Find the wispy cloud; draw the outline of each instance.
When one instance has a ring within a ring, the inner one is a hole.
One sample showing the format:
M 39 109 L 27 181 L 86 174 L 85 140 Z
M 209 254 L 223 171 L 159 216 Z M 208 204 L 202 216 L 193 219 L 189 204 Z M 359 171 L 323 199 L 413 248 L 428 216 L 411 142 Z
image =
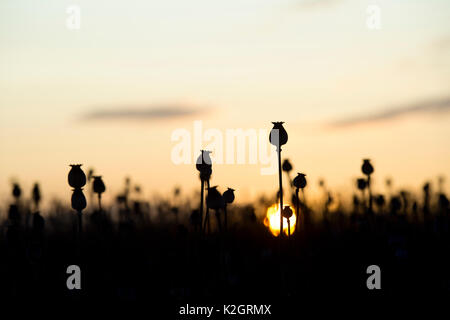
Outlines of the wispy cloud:
M 336 128 L 341 127 L 347 127 L 384 121 L 398 118 L 420 113 L 442 113 L 450 111 L 450 97 L 444 97 L 439 99 L 423 101 L 422 102 L 404 106 L 388 108 L 382 111 L 370 114 L 352 117 L 343 118 L 343 119 L 332 122 L 329 125 Z
M 121 107 L 117 107 L 104 109 L 99 109 L 83 114 L 79 119 L 83 121 L 112 120 L 154 120 L 171 119 L 206 113 L 206 109 L 202 108 L 196 108 L 180 106 L 161 106 L 139 107 Z
M 302 10 L 320 8 L 327 7 L 335 5 L 344 1 L 345 0 L 296 0 L 292 2 L 292 4 L 291 8 Z

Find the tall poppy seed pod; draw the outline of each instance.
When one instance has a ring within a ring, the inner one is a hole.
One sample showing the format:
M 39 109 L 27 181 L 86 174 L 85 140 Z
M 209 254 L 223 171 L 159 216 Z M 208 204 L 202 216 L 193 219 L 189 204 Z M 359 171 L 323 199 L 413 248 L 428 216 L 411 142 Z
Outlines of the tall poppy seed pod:
M 94 192 L 100 194 L 104 192 L 105 192 L 106 188 L 101 176 L 93 176 L 94 181 L 93 182 L 93 188 Z
M 20 197 L 22 192 L 20 187 L 19 184 L 15 183 L 14 182 L 13 187 L 12 194 L 15 199 L 18 200 Z
M 280 148 L 279 147 L 287 143 L 288 139 L 288 135 L 286 131 L 283 126 L 283 122 L 272 122 L 273 126 L 274 125 L 269 135 L 269 140 L 271 144 L 276 146 L 278 150 Z
M 68 182 L 70 186 L 76 189 L 78 188 L 82 188 L 86 183 L 86 176 L 82 169 L 81 168 L 82 164 L 73 164 L 75 165 L 70 165 L 71 169 L 68 175 Z
M 235 197 L 234 192 L 235 190 L 231 188 L 228 188 L 223 194 L 223 198 L 225 203 L 227 204 L 231 204 L 234 201 Z
M 281 146 L 287 143 L 288 139 L 288 135 L 286 131 L 283 126 L 283 122 L 272 122 L 273 126 L 274 125 L 269 135 L 269 140 L 271 144 L 276 146 L 278 157 L 278 165 L 279 187 L 279 202 L 280 204 L 279 206 L 282 210 L 283 206 L 283 190 L 282 177 L 281 154 Z M 280 230 L 279 237 L 281 240 L 283 233 L 283 219 L 280 213 Z
M 362 178 L 358 178 L 357 181 L 357 185 L 358 189 L 362 191 L 366 188 L 367 184 L 366 179 Z
M 363 162 L 363 164 L 361 168 L 363 173 L 366 175 L 371 175 L 374 171 L 374 169 L 369 159 L 364 159 Z
M 210 155 L 211 151 L 203 150 L 201 150 L 201 153 L 197 159 L 196 164 L 196 166 L 197 170 L 201 172 L 206 170 L 206 171 L 212 167 L 212 161 L 210 157 Z
M 297 188 L 301 188 L 302 189 L 306 187 L 307 183 L 306 179 L 306 175 L 302 173 L 298 173 L 296 177 L 295 177 L 293 181 L 293 185 Z
M 80 213 L 81 213 L 82 210 L 85 209 L 87 205 L 85 196 L 84 195 L 82 189 L 74 189 L 73 192 L 71 199 L 71 204 L 73 209 Z
M 289 160 L 287 159 L 286 158 L 283 162 L 282 167 L 283 171 L 288 172 L 288 173 L 292 170 L 292 166 Z
M 210 155 L 211 151 L 203 150 L 201 150 L 201 153 L 197 159 L 196 163 L 196 167 L 199 172 L 200 172 L 200 179 L 204 181 L 209 180 L 212 173 L 212 161 L 210 157 Z

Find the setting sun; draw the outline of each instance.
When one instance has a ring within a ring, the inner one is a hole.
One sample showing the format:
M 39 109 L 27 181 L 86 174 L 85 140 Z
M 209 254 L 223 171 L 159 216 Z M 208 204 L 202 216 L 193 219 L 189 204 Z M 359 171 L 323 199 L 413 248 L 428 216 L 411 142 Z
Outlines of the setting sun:
M 278 236 L 280 232 L 280 212 L 278 204 L 274 204 L 267 209 L 266 217 L 264 219 L 264 225 L 268 227 L 274 236 Z M 296 213 L 294 208 L 288 204 L 286 204 L 290 206 L 294 213 L 289 220 L 290 222 L 290 230 L 291 236 L 295 232 L 296 220 Z M 288 235 L 288 222 L 286 218 L 284 218 L 283 223 L 283 230 L 286 235 Z

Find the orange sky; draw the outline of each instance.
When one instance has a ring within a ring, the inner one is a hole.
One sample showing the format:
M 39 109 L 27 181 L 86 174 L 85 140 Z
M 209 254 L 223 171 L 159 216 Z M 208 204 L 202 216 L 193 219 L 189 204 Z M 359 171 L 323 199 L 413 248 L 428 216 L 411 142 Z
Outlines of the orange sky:
M 181 128 L 193 131 L 193 121 L 202 119 L 204 128 L 227 129 L 271 129 L 271 121 L 285 121 L 290 138 L 282 153 L 293 161 L 294 170 L 307 173 L 312 193 L 317 191 L 317 180 L 324 176 L 331 189 L 352 192 L 352 181 L 359 176 L 362 158 L 372 158 L 375 168 L 374 187 L 382 191 L 384 178 L 392 175 L 396 187 L 417 189 L 428 179 L 436 181 L 439 174 L 449 177 L 450 95 L 450 35 L 449 2 L 412 0 L 407 2 L 377 1 L 382 13 L 381 30 L 368 30 L 366 7 L 373 1 L 317 1 L 317 7 L 302 1 L 229 1 L 220 4 L 209 1 L 134 1 L 77 1 L 81 11 L 81 28 L 73 32 L 65 27 L 66 8 L 71 2 L 49 1 L 38 6 L 32 1 L 1 1 L 0 10 L 0 198 L 9 198 L 11 178 L 18 179 L 28 195 L 33 181 L 40 181 L 45 195 L 68 197 L 70 192 L 66 179 L 70 163 L 83 163 L 85 168 L 94 167 L 105 179 L 109 198 L 121 190 L 124 176 L 129 175 L 143 187 L 145 194 L 163 193 L 180 184 L 187 191 L 198 187 L 197 174 L 193 165 L 174 165 L 170 156 L 175 143 L 171 141 L 172 131 Z M 273 192 L 277 186 L 276 176 L 261 176 L 259 165 L 214 165 L 213 184 L 233 187 L 239 191 L 237 199 L 244 202 L 262 192 Z M 158 117 L 151 112 L 133 119 L 122 116 L 107 120 L 94 118 L 97 112 L 170 110 L 174 108 L 188 114 Z M 337 126 L 337 122 L 355 120 L 351 125 Z

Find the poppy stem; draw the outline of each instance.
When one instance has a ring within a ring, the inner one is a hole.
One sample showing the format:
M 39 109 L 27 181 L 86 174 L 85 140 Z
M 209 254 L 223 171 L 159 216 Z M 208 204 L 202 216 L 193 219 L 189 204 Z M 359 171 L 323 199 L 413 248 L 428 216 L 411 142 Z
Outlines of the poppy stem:
M 81 257 L 81 253 L 82 235 L 82 212 L 80 209 L 77 213 L 78 219 L 78 256 Z
M 279 208 L 280 212 L 280 232 L 279 236 L 281 240 L 282 237 L 283 231 L 283 218 L 282 214 L 283 206 L 283 197 L 282 180 L 282 176 L 281 157 L 281 146 L 278 146 L 278 159 L 279 179 L 279 192 L 280 204 Z
M 81 239 L 82 229 L 82 211 L 80 210 L 77 215 L 78 215 L 78 232 Z
M 299 230 L 300 219 L 299 202 L 299 188 L 296 188 L 295 195 L 296 193 L 296 211 L 297 217 L 296 228 L 295 226 L 296 231 Z
M 209 207 L 207 202 L 205 218 L 204 229 L 205 234 L 206 232 L 206 227 L 209 233 L 210 232 L 210 228 L 209 213 Z M 207 187 L 209 191 L 210 188 L 210 183 L 208 179 L 207 182 Z
M 101 193 L 98 194 L 98 199 L 99 211 L 102 211 L 101 200 Z
M 203 219 L 203 208 L 204 190 L 204 181 L 205 180 L 201 179 L 201 191 L 200 208 L 200 231 L 202 231 Z
M 227 206 L 225 203 L 224 210 L 224 229 L 226 233 L 227 230 Z
M 371 180 L 370 175 L 369 173 L 367 180 L 368 189 L 369 197 L 369 213 L 371 214 L 373 213 L 372 209 L 373 211 L 372 202 L 373 202 L 372 199 L 371 184 Z
M 288 239 L 290 239 L 290 219 L 287 219 L 288 227 Z

